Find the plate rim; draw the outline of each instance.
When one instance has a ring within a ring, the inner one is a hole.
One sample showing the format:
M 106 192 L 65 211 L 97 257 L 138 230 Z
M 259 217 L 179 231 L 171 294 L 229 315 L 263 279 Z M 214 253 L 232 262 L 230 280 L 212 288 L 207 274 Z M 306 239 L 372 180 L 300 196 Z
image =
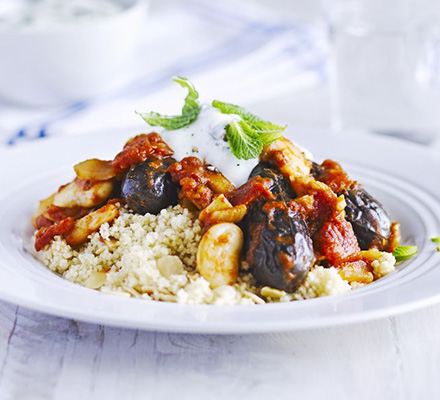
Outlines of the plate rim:
M 275 325 L 260 327 L 257 322 L 255 326 L 250 323 L 246 326 L 231 326 L 220 329 L 218 325 L 214 325 L 202 323 L 187 322 L 180 326 L 165 325 L 157 323 L 139 324 L 135 326 L 134 322 L 101 316 L 100 321 L 96 320 L 96 316 L 87 315 L 87 312 L 78 313 L 62 311 L 59 306 L 46 304 L 33 304 L 18 295 L 15 296 L 7 291 L 0 290 L 0 298 L 8 302 L 31 309 L 60 317 L 77 319 L 91 323 L 100 323 L 112 326 L 162 331 L 194 333 L 217 333 L 221 334 L 236 333 L 255 333 L 312 329 L 320 327 L 336 326 L 362 322 L 370 320 L 383 318 L 411 311 L 440 302 L 440 292 L 432 296 L 390 307 L 367 311 L 355 314 L 346 314 L 311 320 L 301 326 L 290 322 L 284 322 L 284 326 Z M 87 134 L 79 134 L 74 136 L 49 138 L 43 140 L 25 144 L 14 148 L 0 149 L 0 155 L 26 152 L 41 147 L 55 146 L 68 138 L 74 141 L 86 140 Z M 425 153 L 429 157 L 433 157 L 436 153 L 427 148 L 416 144 L 406 143 L 394 138 L 385 138 L 362 134 L 355 134 L 356 140 L 365 140 L 395 146 L 406 151 L 413 151 Z M 255 306 L 198 305 L 192 305 L 170 304 L 158 302 L 153 306 L 160 304 L 168 306 L 206 308 L 210 309 L 220 307 L 224 310 L 228 308 L 246 308 Z M 339 296 L 311 300 L 310 306 L 316 304 L 315 300 L 323 300 L 329 302 L 333 300 L 338 300 Z M 106 132 L 96 132 L 93 136 L 120 134 L 120 128 L 112 133 Z M 339 135 L 329 135 L 343 140 L 347 137 Z M 424 191 L 436 198 L 438 196 L 424 188 Z M 145 304 L 145 300 L 131 299 L 124 299 L 130 301 L 139 301 Z M 274 305 L 269 304 L 255 307 L 270 307 Z M 121 134 L 121 144 L 125 138 Z M 96 291 L 100 296 L 105 295 Z M 1 267 L 4 260 L 0 260 Z M 440 264 L 440 259 L 436 262 Z

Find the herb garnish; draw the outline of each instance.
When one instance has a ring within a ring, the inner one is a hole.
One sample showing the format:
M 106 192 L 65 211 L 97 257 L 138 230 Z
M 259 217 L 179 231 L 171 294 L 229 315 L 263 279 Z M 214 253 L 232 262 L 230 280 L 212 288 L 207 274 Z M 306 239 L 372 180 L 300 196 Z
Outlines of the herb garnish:
M 440 236 L 438 237 L 431 238 L 431 241 L 434 243 L 440 243 Z
M 162 115 L 155 112 L 141 113 L 137 112 L 150 126 L 160 126 L 168 130 L 175 130 L 187 126 L 195 120 L 200 112 L 201 106 L 198 100 L 199 94 L 191 83 L 186 78 L 175 76 L 172 80 L 177 83 L 178 83 L 183 87 L 188 89 L 188 93 L 185 100 L 181 115 L 171 116 Z
M 414 256 L 418 251 L 418 247 L 416 246 L 399 246 L 393 251 L 393 255 L 395 258 L 397 262 L 407 260 Z
M 263 120 L 241 107 L 236 105 L 215 100 L 211 104 L 223 113 L 233 115 L 232 121 L 226 127 L 226 137 L 232 153 L 238 158 L 247 160 L 249 159 L 258 158 L 264 146 L 283 136 L 286 125 L 277 125 Z M 194 87 L 186 78 L 178 77 L 174 77 L 173 81 L 188 89 L 188 94 L 185 99 L 185 103 L 182 109 L 182 115 L 170 116 L 162 115 L 156 112 L 142 113 L 138 113 L 150 126 L 160 126 L 168 130 L 174 130 L 182 128 L 191 124 L 197 117 L 201 110 L 201 105 L 198 100 L 198 93 Z
M 241 107 L 236 105 L 214 100 L 212 106 L 219 109 L 224 114 L 231 114 L 237 116 L 226 127 L 226 135 L 232 152 L 237 158 L 246 160 L 258 157 L 264 146 L 283 136 L 283 132 L 287 126 L 283 125 L 277 125 L 263 120 Z

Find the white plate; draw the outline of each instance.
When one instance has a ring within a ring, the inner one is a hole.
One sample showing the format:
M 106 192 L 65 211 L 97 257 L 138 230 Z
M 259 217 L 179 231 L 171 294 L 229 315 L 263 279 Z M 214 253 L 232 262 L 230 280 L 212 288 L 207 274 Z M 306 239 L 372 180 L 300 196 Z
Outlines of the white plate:
M 440 301 L 440 254 L 429 238 L 440 235 L 440 156 L 427 149 L 394 140 L 367 136 L 335 137 L 328 135 L 296 135 L 295 140 L 311 150 L 317 160 L 332 158 L 338 161 L 375 196 L 382 201 L 393 217 L 401 222 L 404 242 L 419 246 L 420 254 L 399 267 L 397 271 L 370 285 L 347 294 L 298 302 L 249 306 L 232 306 L 184 305 L 123 298 L 94 291 L 66 281 L 48 270 L 24 250 L 24 242 L 29 240 L 32 231 L 30 217 L 39 200 L 73 177 L 72 165 L 90 157 L 111 158 L 122 146 L 129 135 L 116 132 L 44 140 L 0 153 L 0 298 L 36 310 L 60 316 L 116 326 L 168 331 L 211 333 L 243 333 L 294 330 L 365 321 L 411 310 Z

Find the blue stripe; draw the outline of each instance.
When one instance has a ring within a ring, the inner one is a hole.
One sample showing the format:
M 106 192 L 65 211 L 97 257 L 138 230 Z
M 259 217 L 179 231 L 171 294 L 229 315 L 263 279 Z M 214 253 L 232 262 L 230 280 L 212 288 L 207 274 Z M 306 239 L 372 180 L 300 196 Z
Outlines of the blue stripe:
M 14 145 L 16 141 L 17 140 L 26 136 L 26 131 L 23 129 L 21 129 L 18 133 L 8 140 L 7 144 L 10 146 Z

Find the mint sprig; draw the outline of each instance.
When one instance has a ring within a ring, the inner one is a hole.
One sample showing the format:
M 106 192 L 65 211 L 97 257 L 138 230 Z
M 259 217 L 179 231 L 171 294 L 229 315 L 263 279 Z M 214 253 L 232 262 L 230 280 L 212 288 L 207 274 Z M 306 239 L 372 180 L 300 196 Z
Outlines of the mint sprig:
M 233 104 L 214 100 L 211 105 L 224 114 L 229 114 L 234 115 L 233 120 L 225 127 L 226 135 L 231 151 L 237 158 L 246 160 L 258 158 L 264 146 L 282 137 L 286 126 L 284 125 L 279 125 L 263 120 L 241 107 Z M 181 115 L 170 116 L 161 114 L 154 112 L 141 113 L 137 112 L 150 126 L 160 126 L 170 131 L 182 128 L 191 124 L 198 116 L 202 108 L 198 99 L 199 95 L 195 88 L 186 78 L 178 77 L 174 77 L 173 81 L 178 83 L 183 87 L 188 89 Z
M 151 126 L 160 126 L 168 130 L 175 130 L 186 126 L 192 123 L 196 119 L 200 112 L 201 106 L 198 100 L 199 94 L 191 83 L 185 78 L 176 76 L 172 80 L 183 87 L 188 89 L 188 93 L 185 100 L 181 115 L 172 116 L 164 115 L 154 112 L 143 113 L 135 112 L 138 114 Z
M 416 246 L 399 246 L 392 253 L 398 263 L 399 262 L 404 261 L 409 259 L 415 255 L 418 251 L 418 247 Z
M 231 114 L 238 117 L 226 126 L 226 136 L 232 152 L 237 158 L 246 160 L 259 157 L 264 146 L 282 137 L 286 126 L 274 124 L 268 121 L 265 121 L 241 107 L 233 104 L 214 100 L 211 105 L 218 109 L 224 114 Z

